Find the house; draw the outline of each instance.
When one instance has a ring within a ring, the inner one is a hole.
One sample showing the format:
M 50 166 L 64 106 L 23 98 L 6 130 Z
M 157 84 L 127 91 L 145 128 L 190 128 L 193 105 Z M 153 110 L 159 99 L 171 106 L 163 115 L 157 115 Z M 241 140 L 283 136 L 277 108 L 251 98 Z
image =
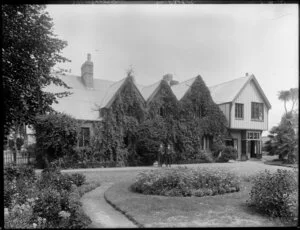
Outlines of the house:
M 246 76 L 227 82 L 209 87 L 213 99 L 219 106 L 225 115 L 228 121 L 229 136 L 226 138 L 227 145 L 231 145 L 237 148 L 239 157 L 241 159 L 250 158 L 254 158 L 258 156 L 262 153 L 262 131 L 268 130 L 268 113 L 271 108 L 271 105 L 259 84 L 257 80 L 253 74 L 250 75 L 246 73 Z
M 146 116 L 143 111 L 149 112 L 150 116 L 157 114 L 162 115 L 168 112 L 164 106 L 164 98 L 168 98 L 173 102 L 172 106 L 179 103 L 185 106 L 187 105 L 186 101 L 191 100 L 192 96 L 198 93 L 198 101 L 202 102 L 207 100 L 216 103 L 227 119 L 227 126 L 229 131 L 229 135 L 226 139 L 226 144 L 234 146 L 238 151 L 239 159 L 255 157 L 261 153 L 261 137 L 262 131 L 268 129 L 268 112 L 271 106 L 254 75 L 250 75 L 214 86 L 208 87 L 210 89 L 200 94 L 192 88 L 198 84 L 205 84 L 200 76 L 195 77 L 186 81 L 179 83 L 173 80 L 171 75 L 165 75 L 162 80 L 148 86 L 140 85 L 136 83 L 134 78 L 129 76 L 117 82 L 95 78 L 94 79 L 93 64 L 89 53 L 87 59 L 83 64 L 81 68 L 81 76 L 67 75 L 58 75 L 72 89 L 68 90 L 73 94 L 67 97 L 58 99 L 59 104 L 53 104 L 53 108 L 57 111 L 67 113 L 81 122 L 81 138 L 78 145 L 83 146 L 88 143 L 90 136 L 94 135 L 94 127 L 95 123 L 101 123 L 105 117 L 112 117 L 114 108 L 116 101 L 122 99 L 125 91 L 130 91 L 131 99 L 123 99 L 130 102 L 130 105 L 125 108 L 127 115 L 135 117 L 141 122 Z M 201 117 L 203 109 L 196 104 L 186 108 L 187 112 L 193 112 L 190 117 L 197 116 Z M 200 141 L 203 149 L 210 149 L 212 143 L 212 139 L 210 135 L 206 135 Z M 45 91 L 52 92 L 60 92 L 65 90 L 54 85 L 45 87 Z

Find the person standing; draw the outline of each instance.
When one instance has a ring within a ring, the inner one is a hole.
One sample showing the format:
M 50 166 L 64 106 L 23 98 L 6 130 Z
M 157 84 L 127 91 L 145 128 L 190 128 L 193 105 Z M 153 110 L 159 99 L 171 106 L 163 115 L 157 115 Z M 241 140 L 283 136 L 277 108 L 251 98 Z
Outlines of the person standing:
M 161 168 L 162 166 L 162 165 L 164 162 L 164 148 L 163 143 L 160 143 L 158 154 L 158 164 Z

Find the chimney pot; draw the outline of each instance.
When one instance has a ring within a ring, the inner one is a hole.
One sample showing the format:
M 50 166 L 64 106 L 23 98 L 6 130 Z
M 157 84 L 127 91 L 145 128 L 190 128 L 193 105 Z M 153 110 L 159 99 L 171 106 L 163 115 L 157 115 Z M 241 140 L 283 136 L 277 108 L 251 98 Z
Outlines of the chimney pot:
M 87 55 L 87 61 L 91 61 L 91 54 L 89 52 Z
M 247 71 L 246 74 L 247 77 L 249 75 Z

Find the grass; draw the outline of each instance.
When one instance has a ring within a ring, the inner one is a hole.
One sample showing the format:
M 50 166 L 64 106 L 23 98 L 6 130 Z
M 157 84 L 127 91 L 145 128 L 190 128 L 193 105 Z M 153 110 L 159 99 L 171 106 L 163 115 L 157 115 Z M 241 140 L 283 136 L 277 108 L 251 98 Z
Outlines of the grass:
M 105 192 L 105 198 L 116 206 L 126 215 L 138 223 L 146 227 L 214 227 L 261 226 L 284 226 L 279 220 L 262 216 L 247 206 L 246 201 L 249 197 L 250 186 L 250 182 L 242 181 L 241 192 L 205 197 L 170 197 L 151 195 L 146 195 L 134 193 L 129 189 L 131 181 L 117 183 Z
M 242 181 L 240 192 L 226 194 L 208 197 L 170 197 L 150 195 L 145 195 L 132 192 L 128 189 L 133 182 L 138 173 L 144 170 L 138 169 L 123 170 L 87 171 L 78 171 L 86 176 L 87 183 L 92 182 L 96 182 L 100 183 L 111 182 L 115 183 L 112 187 L 105 192 L 106 199 L 124 214 L 140 224 L 139 226 L 150 227 L 231 227 L 239 226 L 241 227 L 248 226 L 283 226 L 282 222 L 278 219 L 270 219 L 258 213 L 247 206 L 246 201 L 248 199 L 251 185 L 251 180 L 256 173 L 265 169 L 273 171 L 282 167 L 263 164 L 263 162 L 253 162 L 249 161 L 245 162 L 216 164 L 187 165 L 187 167 L 193 167 L 226 168 L 231 170 L 239 175 Z M 154 168 L 149 166 L 149 170 Z

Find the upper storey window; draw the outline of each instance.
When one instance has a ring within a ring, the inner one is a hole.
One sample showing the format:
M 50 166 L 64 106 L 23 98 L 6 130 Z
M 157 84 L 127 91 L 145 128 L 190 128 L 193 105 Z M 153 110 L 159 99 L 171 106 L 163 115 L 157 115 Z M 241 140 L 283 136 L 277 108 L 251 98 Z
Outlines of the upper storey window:
M 239 103 L 235 103 L 235 118 L 238 119 L 243 119 L 244 117 L 244 105 Z
M 251 118 L 252 120 L 256 120 L 263 121 L 264 119 L 264 107 L 263 103 L 252 102 L 251 105 Z

